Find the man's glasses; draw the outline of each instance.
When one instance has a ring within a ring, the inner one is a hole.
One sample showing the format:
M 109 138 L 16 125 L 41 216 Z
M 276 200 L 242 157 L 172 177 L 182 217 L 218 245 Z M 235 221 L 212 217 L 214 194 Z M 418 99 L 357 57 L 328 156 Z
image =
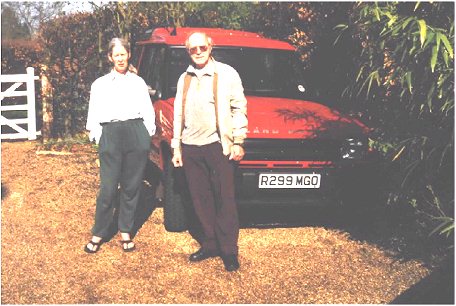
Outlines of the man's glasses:
M 205 45 L 207 46 L 196 46 L 188 49 L 190 54 L 193 55 L 199 52 L 200 52 L 202 53 L 207 51 L 209 47 L 209 46 Z M 199 48 L 199 51 L 198 50 Z

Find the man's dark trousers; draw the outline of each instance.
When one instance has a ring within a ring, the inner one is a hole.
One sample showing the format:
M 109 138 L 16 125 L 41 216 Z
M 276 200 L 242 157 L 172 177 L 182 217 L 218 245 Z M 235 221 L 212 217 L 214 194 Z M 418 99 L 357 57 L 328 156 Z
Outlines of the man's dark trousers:
M 103 130 L 99 145 L 100 175 L 100 188 L 97 199 L 95 218 L 95 224 L 92 230 L 93 235 L 100 237 L 105 237 L 109 234 L 109 228 L 113 220 L 113 214 L 119 185 L 120 183 L 120 198 L 118 228 L 121 233 L 132 233 L 136 208 L 139 201 L 142 182 L 150 148 L 150 137 L 142 119 L 134 119 L 132 120 L 111 122 L 103 124 Z
M 223 155 L 221 143 L 218 142 L 207 145 L 199 146 L 182 144 L 182 150 L 183 166 L 187 180 L 190 193 L 196 214 L 201 224 L 203 232 L 203 237 L 201 245 L 202 249 L 209 252 L 215 252 L 220 251 L 222 255 L 238 255 L 238 249 L 239 225 L 237 208 L 235 200 L 234 183 L 234 162 L 230 161 L 228 157 Z

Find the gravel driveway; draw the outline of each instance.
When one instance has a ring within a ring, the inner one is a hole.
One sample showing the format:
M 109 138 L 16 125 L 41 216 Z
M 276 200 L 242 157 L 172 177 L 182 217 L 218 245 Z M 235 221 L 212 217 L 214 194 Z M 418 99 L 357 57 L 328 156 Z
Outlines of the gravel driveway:
M 265 209 L 262 214 L 255 214 L 247 208 L 241 209 L 242 225 L 239 242 L 241 267 L 238 272 L 226 273 L 220 258 L 215 258 L 199 263 L 188 263 L 188 255 L 198 249 L 198 245 L 188 233 L 169 233 L 164 230 L 162 211 L 150 193 L 145 192 L 135 240 L 138 250 L 132 253 L 122 253 L 117 236 L 103 246 L 99 253 L 92 255 L 84 254 L 83 247 L 90 237 L 98 185 L 98 171 L 95 152 L 88 146 L 79 146 L 69 155 L 37 154 L 35 142 L 2 142 L 2 281 L 1 304 L 46 304 L 139 303 L 144 304 L 167 303 L 255 303 L 340 304 L 389 303 L 407 289 L 428 275 L 430 271 L 421 261 L 411 256 L 406 260 L 369 238 L 377 233 L 375 222 L 357 226 L 355 230 L 342 220 L 335 218 L 317 217 L 318 212 L 281 208 Z

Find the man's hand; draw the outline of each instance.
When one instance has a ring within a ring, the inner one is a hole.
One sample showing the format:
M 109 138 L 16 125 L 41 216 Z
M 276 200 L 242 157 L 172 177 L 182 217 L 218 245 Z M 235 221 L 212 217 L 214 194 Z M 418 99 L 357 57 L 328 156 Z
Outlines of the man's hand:
M 231 152 L 229 157 L 229 161 L 230 160 L 240 161 L 244 156 L 245 152 L 242 146 L 234 144 L 231 148 Z
M 183 165 L 182 156 L 180 152 L 174 152 L 172 160 L 172 162 L 175 168 L 176 167 L 182 167 Z

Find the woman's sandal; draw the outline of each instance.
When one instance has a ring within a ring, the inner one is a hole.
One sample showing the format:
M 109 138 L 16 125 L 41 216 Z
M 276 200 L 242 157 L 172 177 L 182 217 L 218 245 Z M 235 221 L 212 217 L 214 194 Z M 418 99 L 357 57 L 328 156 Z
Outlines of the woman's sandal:
M 122 245 L 122 250 L 125 252 L 131 252 L 135 250 L 136 249 L 136 245 L 135 247 L 134 243 L 132 247 L 128 247 L 129 244 L 134 242 L 130 239 L 131 240 L 120 240 L 120 242 Z
M 85 246 L 84 251 L 90 254 L 93 254 L 99 251 L 102 243 L 102 241 L 96 242 L 90 240 L 90 242 Z M 92 248 L 89 248 L 89 245 L 92 245 Z

